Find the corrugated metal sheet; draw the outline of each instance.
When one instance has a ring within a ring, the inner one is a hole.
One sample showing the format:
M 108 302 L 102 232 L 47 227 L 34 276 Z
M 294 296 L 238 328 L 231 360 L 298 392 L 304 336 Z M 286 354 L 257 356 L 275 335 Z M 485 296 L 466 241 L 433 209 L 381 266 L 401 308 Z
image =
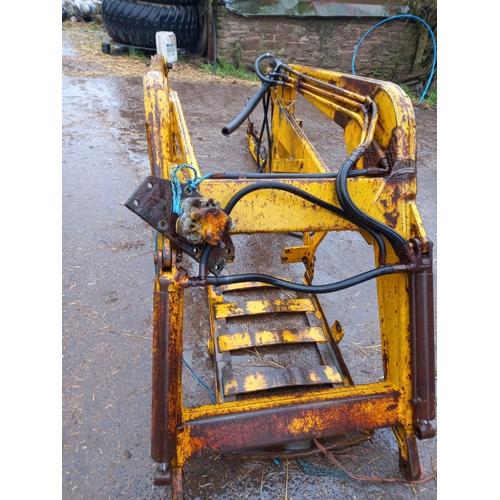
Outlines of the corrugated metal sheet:
M 283 16 L 308 17 L 386 17 L 409 12 L 407 1 L 389 0 L 361 0 L 349 2 L 334 0 L 317 1 L 313 0 L 223 0 L 227 8 L 233 12 L 245 16 Z

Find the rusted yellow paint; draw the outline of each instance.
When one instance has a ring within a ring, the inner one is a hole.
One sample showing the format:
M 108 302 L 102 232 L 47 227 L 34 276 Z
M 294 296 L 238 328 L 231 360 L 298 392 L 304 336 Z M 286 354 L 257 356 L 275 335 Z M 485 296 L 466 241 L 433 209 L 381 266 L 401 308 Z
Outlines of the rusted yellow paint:
M 298 72 L 325 82 L 331 83 L 347 91 L 354 102 L 364 102 L 363 92 L 359 89 L 369 90 L 375 94 L 374 100 L 380 110 L 379 117 L 380 122 L 375 132 L 375 138 L 383 149 L 387 149 L 393 133 L 396 129 L 401 129 L 402 147 L 398 153 L 410 160 L 415 160 L 416 150 L 416 131 L 413 109 L 409 98 L 396 84 L 332 71 L 313 68 L 292 64 L 291 68 Z M 325 113 L 325 110 L 321 103 L 314 95 L 304 94 L 304 97 Z M 336 101 L 343 104 L 344 111 L 336 111 L 347 117 L 355 108 L 346 104 L 342 99 L 337 98 Z M 293 90 L 289 92 L 288 100 L 294 100 Z M 348 149 L 353 147 L 353 143 L 346 139 Z M 335 119 L 335 114 L 326 113 L 331 119 Z
M 337 319 L 330 329 L 335 340 L 338 344 L 343 338 L 345 333 L 344 329 L 338 320 Z
M 271 368 L 267 367 L 250 369 L 252 373 L 248 373 L 225 378 L 224 387 L 225 395 L 255 392 L 273 388 L 297 386 L 304 386 L 318 384 L 343 384 L 343 379 L 341 374 L 331 367 L 321 365 L 308 368 Z
M 413 235 L 412 237 L 419 239 L 422 245 L 423 250 L 424 254 L 428 252 L 428 239 L 426 231 L 423 224 L 422 219 L 420 215 L 414 202 L 409 202 L 407 206 L 409 213 L 409 226 L 410 224 L 409 232 Z
M 307 416 L 308 417 L 297 419 L 293 419 L 288 426 L 289 431 L 293 434 L 298 434 L 307 433 L 314 429 L 315 429 L 321 426 L 321 421 L 313 417 Z
M 309 329 L 300 330 L 296 333 L 292 332 L 289 330 L 282 330 L 283 338 L 284 342 L 288 343 L 301 342 L 307 342 L 311 341 L 318 342 L 326 340 L 320 327 L 313 327 Z
M 265 288 L 271 286 L 271 285 L 266 284 L 258 282 L 246 282 L 242 283 L 237 283 L 222 285 L 221 289 L 224 293 L 227 292 L 239 290 L 248 290 L 258 288 Z M 293 278 L 287 277 L 281 277 L 280 279 L 287 281 L 293 281 Z
M 170 94 L 170 102 L 172 111 L 173 135 L 172 141 L 176 155 L 173 161 L 177 164 L 187 164 L 196 169 L 198 177 L 201 175 L 197 159 L 195 155 L 191 140 L 191 139 L 182 108 L 177 92 L 171 91 Z M 189 169 L 184 171 L 189 173 L 190 177 L 194 177 L 194 173 Z
M 230 214 L 235 225 L 232 234 L 244 234 L 258 232 L 284 232 L 331 231 L 360 230 L 357 226 L 341 217 L 293 194 L 279 190 L 265 189 L 249 194 L 241 199 Z M 406 238 L 416 237 L 418 233 L 423 231 L 421 224 L 411 225 L 421 221 L 415 217 L 415 209 L 412 205 L 416 186 L 413 180 L 403 188 L 388 184 L 383 178 L 355 178 L 349 180 L 349 193 L 355 204 L 376 219 L 392 227 Z M 217 199 L 223 208 L 235 194 L 253 182 L 244 179 L 230 180 L 207 179 L 200 184 L 199 191 L 205 197 Z M 339 207 L 335 189 L 335 179 L 282 179 L 280 182 L 303 190 L 334 206 Z M 290 211 L 294 213 L 294 218 L 289 217 Z
M 273 127 L 282 132 L 277 136 L 273 148 L 273 172 L 329 172 L 313 146 L 307 139 L 301 128 L 292 117 L 288 109 L 282 103 L 278 103 L 280 113 L 274 115 L 273 122 Z
M 224 392 L 226 395 L 232 392 L 236 392 L 238 385 L 237 381 L 233 378 L 224 383 Z
M 291 343 L 314 342 L 318 342 L 326 340 L 321 327 L 312 327 L 314 328 L 301 329 L 293 331 L 287 329 L 281 330 L 264 330 L 255 332 L 252 335 L 248 332 L 241 333 L 223 334 L 218 337 L 218 345 L 221 352 L 252 347 L 256 347 L 270 345 Z
M 218 338 L 218 342 L 219 350 L 222 352 L 249 347 L 255 345 L 249 333 L 248 332 L 244 333 L 239 333 L 222 335 Z M 271 333 L 269 332 L 261 332 L 260 340 L 264 342 L 257 345 L 263 345 L 267 343 L 270 343 L 268 339 L 264 339 L 266 333 Z M 270 334 L 268 338 L 272 338 Z
M 324 368 L 325 374 L 329 380 L 333 383 L 340 383 L 342 382 L 342 378 L 339 373 L 330 366 L 325 366 Z
M 283 264 L 287 264 L 295 262 L 303 262 L 306 268 L 306 273 L 310 282 L 312 282 L 314 278 L 315 264 L 315 253 L 320 244 L 327 235 L 327 231 L 322 231 L 311 233 L 309 230 L 303 233 L 304 245 L 293 247 L 285 247 L 282 254 L 281 261 Z
M 253 375 L 249 375 L 245 380 L 244 385 L 245 392 L 254 392 L 265 389 L 268 387 L 266 378 L 261 374 L 257 374 Z
M 356 386 L 343 381 L 342 377 L 333 367 L 309 368 L 299 374 L 290 370 L 286 375 L 317 383 L 330 382 L 336 386 L 305 393 L 260 395 L 250 399 L 223 402 L 221 394 L 252 393 L 279 386 L 285 372 L 257 372 L 239 378 L 229 377 L 217 389 L 218 404 L 191 408 L 182 407 L 181 377 L 168 397 L 169 405 L 175 407 L 167 424 L 169 435 L 175 437 L 176 457 L 171 463 L 181 467 L 192 454 L 204 450 L 209 437 L 192 437 L 190 423 L 221 416 L 231 416 L 231 422 L 243 413 L 300 405 L 311 406 L 319 402 L 340 402 L 330 411 L 341 413 L 345 401 L 356 401 L 360 398 L 372 398 L 358 406 L 353 405 L 351 417 L 362 423 L 366 417 L 374 426 L 387 425 L 385 413 L 390 412 L 392 424 L 399 426 L 396 434 L 403 458 L 408 456 L 406 437 L 413 437 L 414 411 L 410 402 L 412 395 L 411 370 L 409 280 L 406 274 L 392 274 L 376 279 L 384 373 L 384 381 Z M 397 162 L 412 166 L 416 159 L 416 130 L 413 110 L 409 99 L 396 84 L 292 64 L 294 70 L 345 90 L 345 95 L 334 95 L 316 82 L 299 85 L 298 75 L 292 75 L 286 85 L 271 88 L 273 149 L 270 153 L 273 173 L 323 173 L 338 169 L 340 165 L 327 165 L 307 137 L 295 112 L 295 103 L 298 93 L 343 128 L 345 147 L 349 154 L 364 142 L 376 141 L 382 150 L 390 149 Z M 232 350 L 284 343 L 307 342 L 324 342 L 327 338 L 339 342 L 343 336 L 343 327 L 329 329 L 317 299 L 255 300 L 225 303 L 219 290 L 208 286 L 212 335 L 211 344 L 222 357 Z M 230 215 L 234 225 L 231 234 L 303 232 L 302 245 L 284 248 L 282 262 L 304 262 L 306 266 L 305 283 L 311 283 L 314 275 L 314 254 L 328 231 L 359 231 L 369 244 L 375 245 L 370 235 L 342 217 L 290 193 L 271 189 L 265 189 L 247 195 L 236 204 Z M 167 67 L 162 56 L 155 55 L 144 81 L 145 118 L 152 174 L 169 179 L 172 166 L 190 164 L 201 175 L 178 95 L 169 88 Z M 348 193 L 359 209 L 395 230 L 406 239 L 419 238 L 426 252 L 428 246 L 426 233 L 415 203 L 417 189 L 416 178 L 403 172 L 401 176 L 348 178 Z M 295 331 L 285 328 L 279 331 L 265 329 L 255 332 L 221 333 L 218 329 L 230 318 L 270 314 L 276 312 L 306 312 L 318 326 Z M 172 269 L 160 270 L 154 288 L 159 291 L 159 279 L 168 279 L 172 299 L 169 314 L 171 341 L 176 343 L 178 351 L 173 360 L 179 368 L 182 350 L 183 293 L 178 284 L 181 271 L 176 265 L 176 249 L 172 248 L 173 264 Z M 240 190 L 255 182 L 244 179 L 206 179 L 198 187 L 201 196 L 217 200 L 223 209 Z M 305 191 L 338 208 L 335 179 L 282 178 L 278 181 Z M 321 432 L 325 424 L 311 413 L 291 420 L 287 425 L 289 436 L 301 436 L 309 432 Z M 372 98 L 377 106 L 376 125 L 370 129 L 364 107 Z M 258 282 L 223 286 L 223 291 L 256 289 L 264 286 Z M 399 259 L 388 244 L 387 263 L 397 263 Z M 177 175 L 182 182 L 196 174 L 186 168 Z M 370 158 L 358 160 L 356 168 L 366 167 Z M 256 156 L 254 141 L 249 137 L 250 151 Z M 374 256 L 376 261 L 378 248 L 374 245 Z M 155 311 L 155 324 L 160 315 Z
M 258 315 L 279 312 L 310 312 L 314 310 L 314 306 L 310 299 L 291 299 L 287 300 L 277 299 L 275 300 L 257 300 L 240 303 L 223 303 L 215 307 L 215 315 L 216 319 L 226 318 L 247 315 Z
M 167 76 L 167 69 L 164 57 L 154 57 L 151 62 L 150 69 L 144 77 L 143 85 L 144 91 L 145 119 L 147 139 L 148 139 L 151 174 L 160 177 L 167 177 L 170 168 L 173 152 L 171 137 L 172 122 L 170 109 L 169 98 L 170 91 Z
M 144 78 L 144 98 L 146 130 L 148 142 L 148 149 L 152 175 L 168 179 L 172 167 L 179 164 L 188 164 L 195 168 L 199 176 L 199 168 L 181 106 L 177 93 L 169 87 L 168 78 L 168 70 L 165 59 L 162 55 L 157 54 L 152 57 L 150 67 Z M 193 172 L 189 170 L 179 174 L 180 178 L 187 172 L 190 177 L 195 176 Z
M 398 389 L 394 384 L 383 380 L 378 384 L 362 384 L 354 386 L 342 386 L 315 391 L 310 393 L 304 393 L 289 395 L 283 395 L 263 396 L 256 399 L 251 399 L 239 401 L 228 401 L 220 403 L 216 405 L 206 405 L 195 407 L 184 408 L 184 414 L 185 421 L 209 417 L 214 417 L 218 415 L 229 415 L 235 413 L 246 411 L 256 411 L 268 408 L 276 408 L 288 404 L 308 404 L 317 401 L 335 400 L 350 397 L 354 398 L 358 396 L 372 396 L 388 394 L 393 392 Z

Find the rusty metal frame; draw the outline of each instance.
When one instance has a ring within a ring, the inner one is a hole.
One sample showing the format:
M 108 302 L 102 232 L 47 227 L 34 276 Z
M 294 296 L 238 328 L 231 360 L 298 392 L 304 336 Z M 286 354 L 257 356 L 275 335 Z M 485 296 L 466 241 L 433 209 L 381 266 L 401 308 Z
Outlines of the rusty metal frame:
M 400 466 L 407 480 L 419 479 L 421 472 L 415 438 L 426 439 L 436 434 L 430 421 L 435 418 L 434 331 L 432 267 L 432 244 L 428 239 L 416 206 L 416 144 L 413 108 L 407 96 L 395 84 L 294 65 L 285 67 L 281 84 L 270 88 L 269 93 L 273 105 L 272 124 L 273 139 L 267 173 L 283 173 L 280 183 L 303 191 L 339 208 L 335 177 L 294 177 L 287 174 L 310 174 L 330 172 L 302 131 L 301 122 L 294 117 L 294 107 L 298 92 L 343 128 L 347 152 L 352 155 L 363 141 L 370 139 L 366 154 L 357 160 L 355 168 L 367 174 L 348 178 L 349 194 L 360 209 L 400 234 L 409 243 L 404 253 L 397 253 L 386 239 L 387 251 L 381 262 L 393 266 L 394 272 L 377 278 L 384 380 L 377 383 L 326 388 L 303 394 L 258 397 L 243 401 L 219 401 L 213 405 L 185 408 L 182 401 L 182 369 L 184 289 L 189 286 L 211 286 L 203 277 L 193 278 L 181 267 L 182 249 L 159 231 L 155 259 L 157 270 L 154 294 L 152 387 L 152 459 L 159 464 L 155 485 L 172 485 L 173 498 L 182 498 L 182 468 L 190 457 L 239 451 L 338 434 L 392 427 L 399 445 Z M 230 215 L 235 225 L 230 234 L 298 231 L 304 234 L 302 246 L 285 248 L 281 262 L 305 262 L 304 283 L 311 284 L 314 276 L 314 253 L 327 231 L 359 230 L 374 249 L 375 261 L 380 260 L 380 247 L 373 237 L 350 220 L 325 210 L 289 192 L 269 189 L 242 197 Z M 155 55 L 144 79 L 145 116 L 152 178 L 171 182 L 171 169 L 180 164 L 190 164 L 194 170 L 179 172 L 179 180 L 184 183 L 191 176 L 201 176 L 177 93 L 169 88 L 168 69 L 162 56 Z M 242 175 L 235 179 L 215 175 L 198 186 L 199 194 L 225 207 L 235 194 L 257 182 Z M 371 131 L 366 127 L 367 102 L 375 102 L 378 109 L 378 122 Z M 250 151 L 257 158 L 256 136 L 251 129 L 248 134 Z M 331 331 L 335 343 L 341 341 L 342 333 Z M 295 213 L 293 221 L 285 215 L 290 209 Z

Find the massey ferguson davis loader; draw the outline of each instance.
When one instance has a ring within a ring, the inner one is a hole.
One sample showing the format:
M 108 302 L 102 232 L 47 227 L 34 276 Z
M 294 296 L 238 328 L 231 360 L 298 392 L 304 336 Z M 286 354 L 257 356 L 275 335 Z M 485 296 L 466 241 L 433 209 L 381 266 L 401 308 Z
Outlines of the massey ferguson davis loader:
M 227 136 L 246 122 L 248 143 L 257 167 L 251 172 L 223 172 L 202 176 L 176 91 L 170 90 L 167 61 L 160 55 L 154 55 L 144 80 L 145 115 L 151 172 L 125 205 L 156 230 L 152 386 L 152 458 L 158 465 L 155 480 L 156 485 L 170 485 L 174 499 L 183 498 L 183 467 L 191 457 L 224 454 L 295 456 L 339 436 L 368 435 L 381 428 L 392 428 L 398 442 L 400 471 L 408 481 L 417 481 L 422 475 L 416 440 L 435 437 L 435 385 L 434 315 L 432 242 L 428 238 L 416 205 L 416 137 L 413 104 L 396 84 L 293 64 L 289 65 L 265 53 L 254 64 L 262 84 L 238 117 L 221 130 Z M 319 298 L 373 280 L 376 291 L 383 375 L 377 382 L 355 384 L 341 352 L 344 330 L 338 320 L 330 328 Z M 182 391 L 183 337 L 184 291 L 191 287 L 202 287 L 207 293 L 210 339 L 200 330 L 200 343 L 206 344 L 213 361 L 214 404 L 186 408 Z M 373 247 L 373 265 L 361 273 L 326 284 L 315 283 L 315 253 L 327 234 L 344 231 L 359 232 L 363 244 Z M 251 272 L 240 274 L 231 273 L 231 263 L 238 261 L 237 234 L 253 238 L 261 233 L 299 234 L 300 245 L 284 247 L 279 265 L 293 263 L 303 266 L 303 276 L 293 277 Z M 306 99 L 342 129 L 347 154 L 342 164 L 327 167 L 303 131 L 301 119 L 295 117 L 296 99 Z M 245 349 L 280 350 L 306 347 L 308 352 L 295 363 L 235 369 L 236 354 Z M 255 126 L 252 112 L 262 102 L 264 117 L 259 131 Z M 188 267 L 183 256 L 193 259 Z

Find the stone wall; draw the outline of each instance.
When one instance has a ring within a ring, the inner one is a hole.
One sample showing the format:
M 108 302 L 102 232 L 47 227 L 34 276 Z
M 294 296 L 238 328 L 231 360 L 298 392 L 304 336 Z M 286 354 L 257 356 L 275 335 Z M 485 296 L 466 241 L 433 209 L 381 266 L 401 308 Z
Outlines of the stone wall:
M 277 17 L 273 16 L 244 17 L 231 12 L 220 1 L 217 6 L 217 60 L 253 69 L 255 60 L 259 55 L 268 52 L 288 63 L 298 63 L 320 68 L 350 73 L 353 54 L 357 44 L 368 30 L 383 19 L 370 17 L 348 18 L 344 17 L 324 18 Z M 394 20 L 383 24 L 372 31 L 363 41 L 357 51 L 355 61 L 355 71 L 357 75 L 395 81 L 399 81 L 399 75 L 411 72 L 419 35 L 419 26 L 406 20 Z

